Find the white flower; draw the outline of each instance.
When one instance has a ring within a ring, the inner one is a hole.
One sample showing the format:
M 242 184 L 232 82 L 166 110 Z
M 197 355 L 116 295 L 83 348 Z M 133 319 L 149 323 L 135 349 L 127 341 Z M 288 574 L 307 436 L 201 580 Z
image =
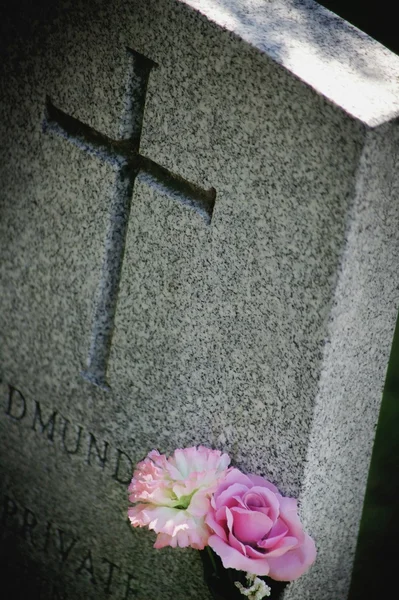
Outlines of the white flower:
M 239 582 L 235 582 L 235 586 L 240 590 L 240 593 L 248 598 L 248 600 L 261 600 L 267 596 L 269 597 L 271 593 L 271 588 L 262 580 L 255 575 L 248 573 L 246 575 L 247 585 L 251 587 L 246 588 Z
M 204 520 L 210 509 L 210 498 L 228 471 L 230 460 L 229 455 L 200 446 L 176 450 L 169 458 L 155 450 L 151 451 L 144 460 L 137 465 L 129 489 L 129 500 L 136 504 L 128 509 L 129 519 L 134 527 L 147 527 L 158 533 L 154 548 L 169 546 L 191 547 L 202 550 L 207 545 L 210 531 Z

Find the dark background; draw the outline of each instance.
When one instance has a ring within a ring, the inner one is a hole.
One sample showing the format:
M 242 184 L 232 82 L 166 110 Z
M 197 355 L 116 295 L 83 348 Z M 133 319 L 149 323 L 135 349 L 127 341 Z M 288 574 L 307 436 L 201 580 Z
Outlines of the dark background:
M 399 53 L 399 20 L 397 16 L 399 13 L 399 5 L 397 1 L 393 0 L 380 0 L 377 2 L 374 0 L 324 0 L 317 3 L 326 7 L 382 43 L 398 55 Z
M 399 23 L 396 15 L 399 11 L 398 1 L 392 0 L 353 0 L 324 0 L 319 3 L 342 17 L 370 35 L 399 55 Z M 42 18 L 46 13 L 50 16 L 54 6 L 60 4 L 59 0 L 0 0 L 0 30 L 5 31 L 11 14 L 18 15 L 24 23 L 28 23 L 30 18 Z

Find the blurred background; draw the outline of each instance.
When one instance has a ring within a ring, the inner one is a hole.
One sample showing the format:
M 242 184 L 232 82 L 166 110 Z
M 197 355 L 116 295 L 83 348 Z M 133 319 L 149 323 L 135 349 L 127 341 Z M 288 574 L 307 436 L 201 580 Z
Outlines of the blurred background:
M 317 2 L 326 7 L 382 43 L 396 53 L 399 54 L 399 43 L 398 20 L 397 16 L 398 8 L 398 3 L 393 0 L 380 0 L 377 2 L 374 0 L 365 1 L 359 0 L 324 0 Z
M 393 598 L 398 597 L 396 574 L 399 556 L 399 367 L 399 320 L 394 338 L 377 429 L 359 537 L 352 583 L 349 600 Z M 364 31 L 394 52 L 399 55 L 398 3 L 393 0 L 383 0 L 366 2 L 359 0 L 321 0 L 321 4 Z

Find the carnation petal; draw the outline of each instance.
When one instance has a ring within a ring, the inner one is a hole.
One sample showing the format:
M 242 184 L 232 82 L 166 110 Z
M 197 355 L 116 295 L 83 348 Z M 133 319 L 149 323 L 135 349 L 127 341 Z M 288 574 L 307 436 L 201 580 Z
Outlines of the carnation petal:
M 139 504 L 133 507 L 129 507 L 128 512 L 128 516 L 131 523 L 134 527 L 142 527 L 148 525 L 148 518 L 144 515 L 142 513 L 143 508 L 146 508 L 147 505 L 143 504 Z
M 189 537 L 190 544 L 189 544 L 192 548 L 200 550 L 204 549 L 205 546 L 208 545 L 208 541 L 210 533 L 209 529 L 204 525 L 198 525 L 195 529 L 191 528 L 188 533 Z
M 168 474 L 169 478 L 172 480 L 180 482 L 184 480 L 184 477 L 179 469 L 169 460 L 168 462 L 167 460 L 167 464 L 165 469 Z
M 141 511 L 142 518 L 146 521 L 148 528 L 153 530 L 157 533 L 165 533 L 172 535 L 178 521 L 181 521 L 181 517 L 180 512 L 184 512 L 173 508 L 148 505 L 144 505 Z
M 159 533 L 154 544 L 154 548 L 159 549 L 169 546 L 174 547 L 176 547 L 177 543 L 177 539 L 167 534 L 163 533 Z
M 177 449 L 169 459 L 155 450 L 151 451 L 143 461 L 138 464 L 129 488 L 129 500 L 137 504 L 129 509 L 129 517 L 133 527 L 146 526 L 159 534 L 155 547 L 173 546 L 179 545 L 183 547 L 190 545 L 201 550 L 206 544 L 210 531 L 205 522 L 205 517 L 210 508 L 210 499 L 220 481 L 227 473 L 230 460 L 227 454 L 201 447 L 192 447 L 184 449 Z
M 217 463 L 217 467 L 216 467 L 219 472 L 222 471 L 226 470 L 228 468 L 231 461 L 230 456 L 226 453 L 224 453 L 218 458 Z
M 197 449 L 194 447 L 183 449 L 176 449 L 172 457 L 169 461 L 172 465 L 174 460 L 175 466 L 181 475 L 182 478 L 186 478 L 189 474 L 190 470 L 188 465 L 191 460 L 192 465 L 195 461 L 196 455 L 196 450 Z
M 177 541 L 177 545 L 182 548 L 187 547 L 190 545 L 190 541 L 188 532 L 185 530 L 179 530 L 176 536 Z
M 202 469 L 207 470 L 225 471 L 230 463 L 230 457 L 225 453 L 222 454 L 219 450 L 213 450 L 199 445 L 198 449 L 199 453 L 203 456 L 204 462 Z
M 208 513 L 210 506 L 210 501 L 206 491 L 199 491 L 194 494 L 190 502 L 188 510 L 191 515 L 198 517 L 204 517 Z

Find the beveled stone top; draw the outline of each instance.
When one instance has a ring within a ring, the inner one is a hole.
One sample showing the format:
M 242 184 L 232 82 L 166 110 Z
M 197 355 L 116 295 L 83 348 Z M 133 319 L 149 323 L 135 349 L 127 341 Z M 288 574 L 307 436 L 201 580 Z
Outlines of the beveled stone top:
M 270 57 L 349 114 L 369 126 L 374 127 L 399 116 L 399 57 L 374 39 L 312 0 L 180 0 L 203 14 L 212 21 L 235 34 Z

